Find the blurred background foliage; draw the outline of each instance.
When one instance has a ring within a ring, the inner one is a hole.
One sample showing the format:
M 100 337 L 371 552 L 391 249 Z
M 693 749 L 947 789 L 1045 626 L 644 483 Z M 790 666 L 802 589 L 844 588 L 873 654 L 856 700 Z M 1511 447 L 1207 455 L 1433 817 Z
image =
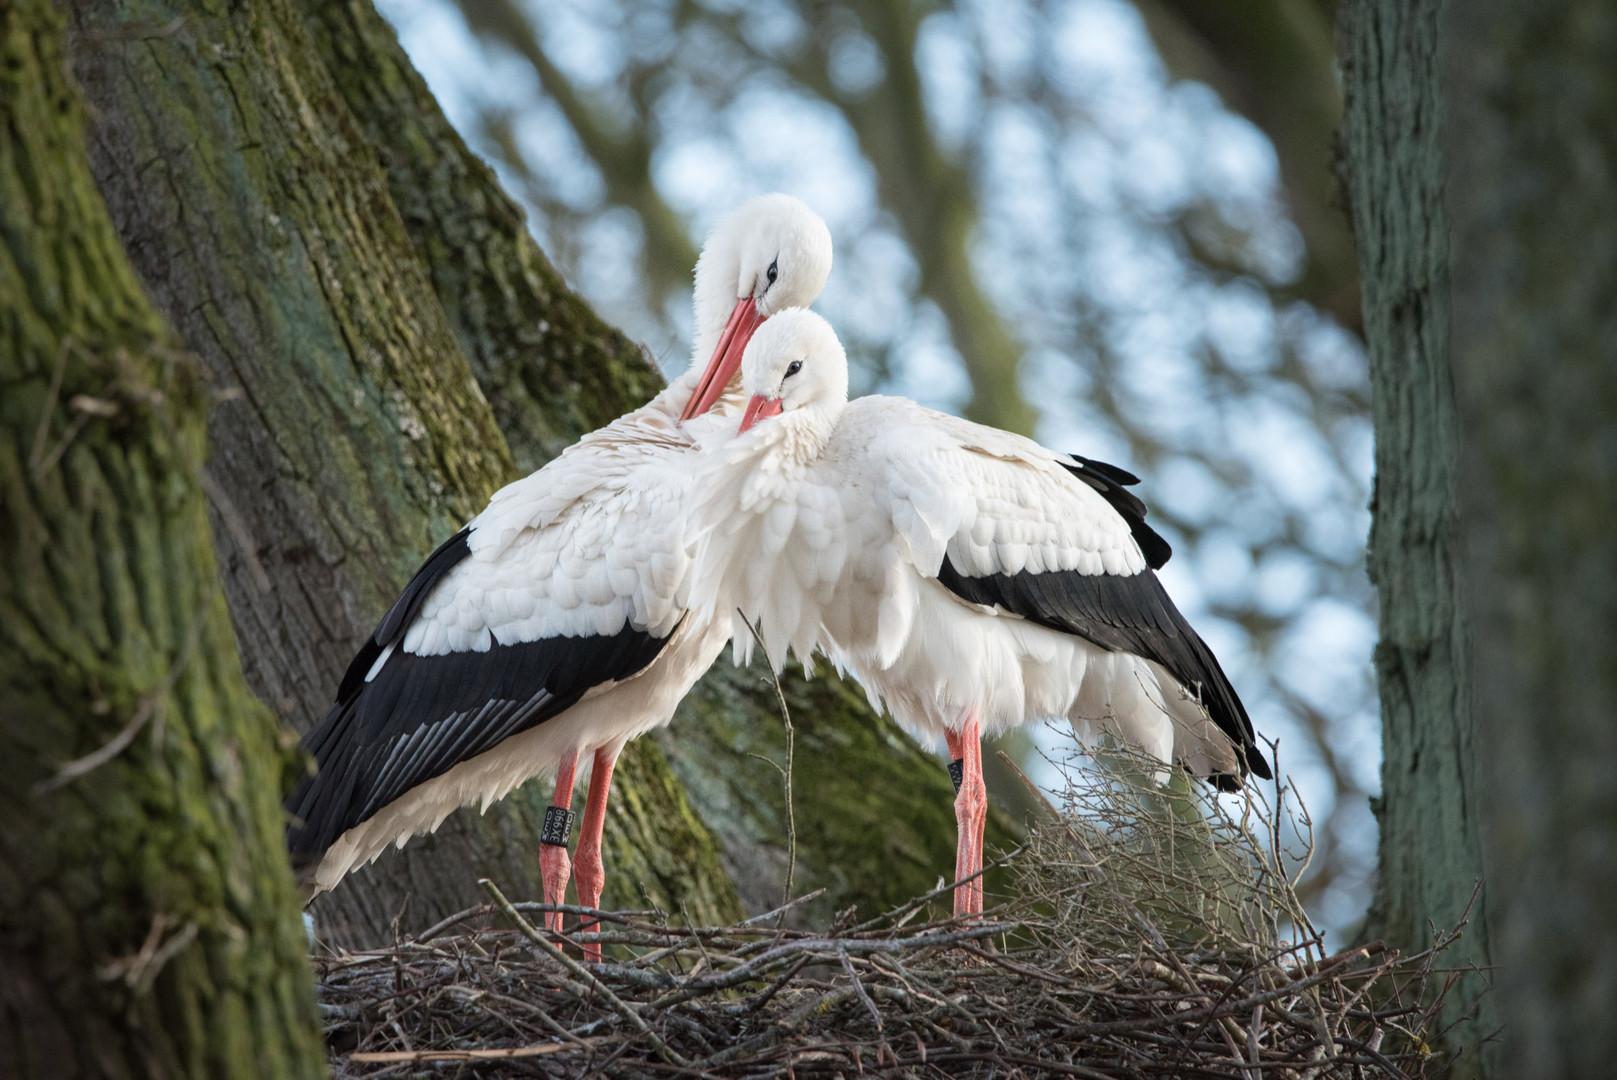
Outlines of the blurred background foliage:
M 1376 837 L 1367 797 L 1378 786 L 1379 730 L 1370 655 L 1375 639 L 1373 593 L 1364 571 L 1372 445 L 1353 246 L 1333 173 L 1333 136 L 1340 108 L 1330 0 L 1088 0 L 849 3 L 767 0 L 382 0 L 380 6 L 453 120 L 530 212 L 532 227 L 551 258 L 603 313 L 646 344 L 666 373 L 689 362 L 691 270 L 701 238 L 720 214 L 751 193 L 781 189 L 805 199 L 829 221 L 837 262 L 819 309 L 839 328 L 855 368 L 855 393 L 892 392 L 1132 469 L 1176 555 L 1163 574 L 1171 592 L 1214 647 L 1313 814 L 1319 843 L 1301 893 L 1323 927 L 1351 934 L 1372 892 Z M 1065 743 L 1043 731 L 1033 741 L 1052 748 Z M 1038 766 L 1037 745 L 1017 751 Z

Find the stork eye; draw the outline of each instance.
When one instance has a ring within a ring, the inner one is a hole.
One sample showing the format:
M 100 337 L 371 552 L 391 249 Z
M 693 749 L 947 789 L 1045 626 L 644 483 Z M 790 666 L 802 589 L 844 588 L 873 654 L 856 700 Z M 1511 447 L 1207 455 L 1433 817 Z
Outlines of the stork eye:
M 778 277 L 778 256 L 770 265 L 766 273 L 767 280 L 770 285 L 774 284 Z
M 801 369 L 802 365 L 802 361 L 794 361 L 790 363 L 785 372 L 785 377 L 788 378 L 798 373 Z

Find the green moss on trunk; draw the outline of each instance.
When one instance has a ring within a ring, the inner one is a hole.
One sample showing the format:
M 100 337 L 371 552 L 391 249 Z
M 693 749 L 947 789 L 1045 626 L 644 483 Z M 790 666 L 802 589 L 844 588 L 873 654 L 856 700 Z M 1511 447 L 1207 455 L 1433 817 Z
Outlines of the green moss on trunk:
M 0 388 L 0 647 L 0 817 L 0 1074 L 10 1077 L 309 1077 L 324 1071 L 294 890 L 282 850 L 278 789 L 288 759 L 271 716 L 246 689 L 218 582 L 199 478 L 207 391 L 202 378 L 141 292 L 94 186 L 84 149 L 84 113 L 67 79 L 59 17 L 44 0 L 0 1 Z M 51 784 L 63 764 L 113 748 L 75 780 Z
M 601 319 L 563 280 L 527 230 L 523 210 L 501 189 L 490 167 L 467 149 L 399 45 L 395 33 L 370 5 L 333 0 L 303 0 L 315 39 L 346 103 L 385 163 L 390 191 L 465 353 L 523 472 L 535 470 L 583 435 L 650 399 L 664 384 L 640 346 Z

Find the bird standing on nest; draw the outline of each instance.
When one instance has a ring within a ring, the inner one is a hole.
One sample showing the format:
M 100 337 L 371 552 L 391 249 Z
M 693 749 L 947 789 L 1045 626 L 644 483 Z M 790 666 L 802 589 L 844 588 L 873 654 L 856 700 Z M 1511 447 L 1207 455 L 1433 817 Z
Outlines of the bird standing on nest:
M 901 398 L 873 396 L 847 402 L 847 360 L 829 324 L 809 311 L 780 313 L 756 334 L 743 360 L 743 386 L 750 399 L 740 420 L 717 435 L 695 488 L 699 517 L 710 528 L 698 545 L 695 590 L 708 612 L 751 620 L 777 668 L 789 648 L 806 662 L 817 645 L 911 730 L 946 737 L 957 791 L 957 882 L 980 872 L 987 803 L 981 768 L 980 737 L 1040 718 L 1066 717 L 1081 737 L 1111 736 L 1233 790 L 1248 772 L 1270 777 L 1246 711 L 1211 651 L 1176 608 L 1154 573 L 1172 551 L 1145 521 L 1145 506 L 1125 489 L 1137 479 L 1116 467 L 1047 450 L 1031 440 L 936 412 Z M 956 889 L 956 913 L 981 911 L 981 879 Z M 734 625 L 738 652 L 750 650 L 752 629 Z
M 728 629 L 689 615 L 686 602 L 694 526 L 686 511 L 699 429 L 740 408 L 733 384 L 745 346 L 759 325 L 780 310 L 812 303 L 831 269 L 831 241 L 824 222 L 797 199 L 777 194 L 751 199 L 725 218 L 708 238 L 695 272 L 696 359 L 707 357 L 649 403 L 584 438 L 537 472 L 498 491 L 484 511 L 429 556 L 350 665 L 325 719 L 302 741 L 317 766 L 288 799 L 288 845 L 308 897 L 333 887 L 347 872 L 418 833 L 434 829 L 457 807 L 476 801 L 485 809 L 528 778 L 555 769 L 557 789 L 542 832 L 540 860 L 546 902 L 562 903 L 568 882 L 573 787 L 581 759 L 592 765 L 576 868 L 580 903 L 598 907 L 603 885 L 601 840 L 612 767 L 625 741 L 669 720 L 677 703 L 722 650 Z

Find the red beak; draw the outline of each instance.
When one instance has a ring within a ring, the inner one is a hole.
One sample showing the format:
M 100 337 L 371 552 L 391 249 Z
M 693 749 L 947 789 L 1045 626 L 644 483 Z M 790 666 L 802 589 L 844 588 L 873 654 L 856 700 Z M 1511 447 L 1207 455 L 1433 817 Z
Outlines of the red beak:
M 761 420 L 781 414 L 783 406 L 779 398 L 770 399 L 756 394 L 750 400 L 743 416 L 740 426 L 739 431 L 744 432 L 748 430 Z
M 738 300 L 716 345 L 707 367 L 681 416 L 681 420 L 685 421 L 702 414 L 712 408 L 740 367 L 744 351 L 752 335 L 763 320 L 751 296 Z

